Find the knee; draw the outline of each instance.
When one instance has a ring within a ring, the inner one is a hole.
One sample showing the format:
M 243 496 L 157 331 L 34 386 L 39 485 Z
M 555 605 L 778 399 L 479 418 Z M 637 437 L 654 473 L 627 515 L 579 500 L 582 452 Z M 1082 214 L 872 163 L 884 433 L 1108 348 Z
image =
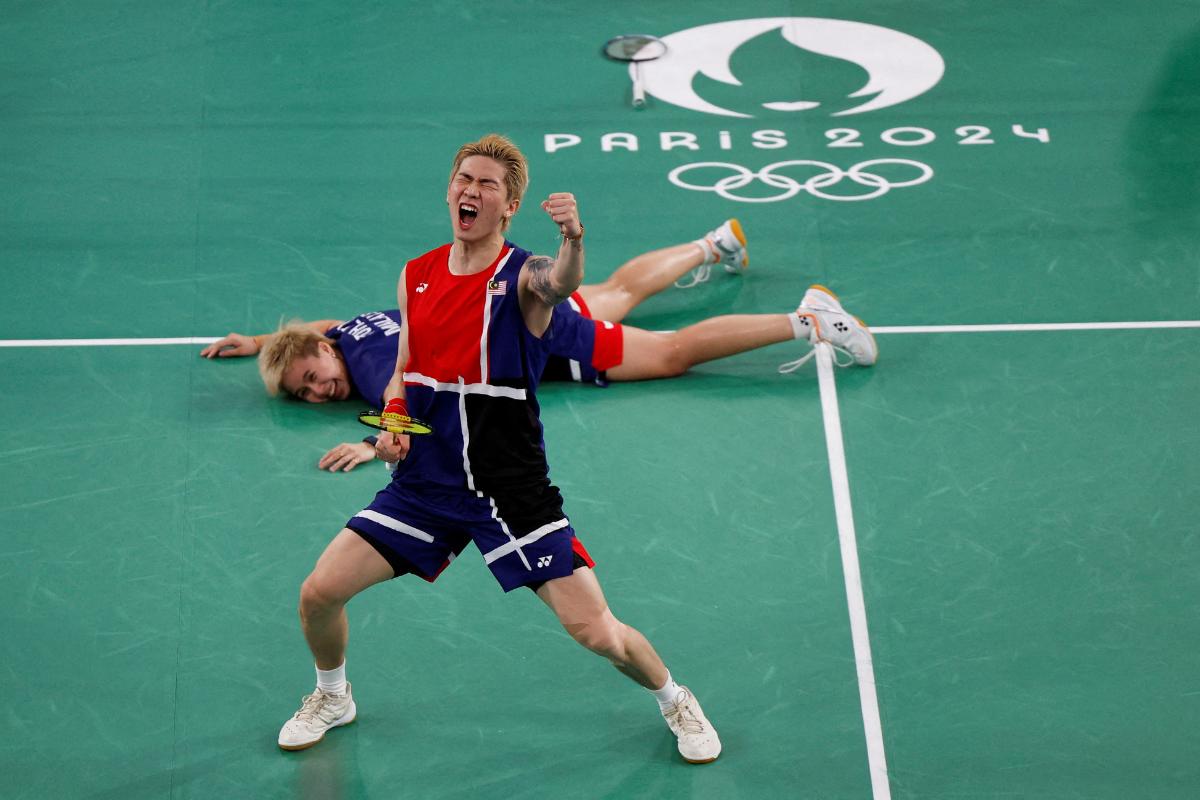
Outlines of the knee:
M 676 377 L 685 373 L 691 365 L 683 347 L 672 337 L 661 350 L 660 357 L 660 369 L 665 377 Z
M 315 572 L 307 577 L 301 586 L 299 606 L 301 616 L 305 618 L 340 607 L 345 604 L 347 598 L 343 598 Z
M 567 626 L 567 630 L 578 643 L 589 650 L 608 659 L 614 663 L 620 664 L 625 662 L 625 626 L 609 613 L 606 612 L 595 619 L 585 622 Z

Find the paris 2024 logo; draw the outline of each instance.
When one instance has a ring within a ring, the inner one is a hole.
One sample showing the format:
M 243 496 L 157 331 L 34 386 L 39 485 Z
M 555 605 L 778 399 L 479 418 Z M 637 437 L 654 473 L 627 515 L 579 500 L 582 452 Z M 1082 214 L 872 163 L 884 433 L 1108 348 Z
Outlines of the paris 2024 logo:
M 947 72 L 944 60 L 935 48 L 913 35 L 864 22 L 810 17 L 771 17 L 714 22 L 661 36 L 668 49 L 663 57 L 640 64 L 645 92 L 656 103 L 723 118 L 771 118 L 770 125 L 795 113 L 836 118 L 853 117 L 909 101 L 934 89 Z M 927 183 L 935 174 L 932 166 L 914 158 L 867 158 L 845 167 L 832 162 L 839 149 L 864 148 L 870 137 L 855 127 L 833 127 L 824 131 L 826 156 L 821 158 L 792 158 L 763 165 L 704 160 L 680 165 L 668 171 L 668 181 L 681 189 L 711 193 L 742 204 L 785 201 L 800 194 L 831 201 L 871 200 L 893 190 Z M 544 134 L 544 147 L 547 155 L 597 144 L 602 153 L 637 153 L 646 145 L 662 150 L 721 151 L 727 158 L 739 150 L 768 151 L 793 147 L 788 131 L 771 127 L 748 131 L 615 131 L 588 137 L 574 131 Z M 752 92 L 732 69 L 739 51 L 752 43 L 754 47 L 784 47 L 767 90 L 774 93 L 751 104 L 747 97 L 764 89 L 757 80 Z M 957 146 L 995 145 L 999 137 L 1051 142 L 1048 129 L 1027 130 L 1022 123 L 1007 125 L 1011 132 L 985 125 L 965 123 L 952 129 Z M 829 59 L 841 78 L 855 81 L 841 93 L 802 73 L 785 57 L 797 51 Z M 878 133 L 879 142 L 890 148 L 918 149 L 952 133 L 919 126 L 896 126 Z M 654 119 L 653 102 L 647 115 L 637 117 L 639 122 Z M 811 117 L 803 131 L 812 131 Z
M 735 52 L 748 42 L 772 31 L 780 31 L 785 41 L 806 51 L 858 64 L 868 75 L 867 83 L 849 96 L 853 98 L 872 98 L 851 108 L 835 112 L 834 116 L 852 115 L 895 105 L 924 93 L 937 84 L 945 72 L 944 61 L 935 49 L 913 36 L 872 24 L 842 20 L 802 17 L 774 17 L 719 22 L 688 29 L 661 37 L 668 49 L 664 57 L 642 64 L 646 93 L 660 100 L 687 109 L 717 115 L 744 117 L 752 116 L 715 105 L 696 93 L 694 86 L 699 75 L 733 86 L 742 85 L 729 66 Z M 803 111 L 820 107 L 821 102 L 803 98 L 782 98 L 762 104 L 773 111 Z

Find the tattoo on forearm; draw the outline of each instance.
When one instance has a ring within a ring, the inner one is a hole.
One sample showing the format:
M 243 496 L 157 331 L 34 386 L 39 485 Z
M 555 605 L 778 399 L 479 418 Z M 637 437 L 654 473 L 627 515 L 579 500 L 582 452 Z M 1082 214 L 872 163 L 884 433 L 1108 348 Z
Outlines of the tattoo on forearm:
M 544 256 L 532 256 L 526 260 L 525 268 L 529 270 L 529 285 L 531 290 L 549 304 L 556 305 L 567 299 L 569 293 L 564 295 L 557 293 L 552 284 L 550 277 L 554 262 L 551 258 Z

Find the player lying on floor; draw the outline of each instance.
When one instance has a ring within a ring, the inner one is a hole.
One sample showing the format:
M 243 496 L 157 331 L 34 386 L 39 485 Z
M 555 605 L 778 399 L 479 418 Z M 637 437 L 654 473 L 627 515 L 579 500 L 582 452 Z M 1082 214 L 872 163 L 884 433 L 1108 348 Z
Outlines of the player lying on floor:
M 811 286 L 797 310 L 786 314 L 719 315 L 673 332 L 653 332 L 620 323 L 623 318 L 641 302 L 695 269 L 692 285 L 708 279 L 708 268 L 720 261 L 730 273 L 739 273 L 748 265 L 745 237 L 737 220 L 729 220 L 702 239 L 643 254 L 620 267 L 606 282 L 581 286 L 571 299 L 555 308 L 549 332 L 551 357 L 542 379 L 598 383 L 675 377 L 698 364 L 788 340 L 827 341 L 862 366 L 875 363 L 878 347 L 866 326 L 843 309 L 833 293 L 821 286 Z M 231 333 L 204 348 L 200 354 L 208 358 L 259 355 L 260 371 L 269 394 L 287 393 L 312 404 L 358 397 L 375 406 L 395 368 L 395 336 L 400 328 L 399 311 L 367 312 L 345 322 L 331 319 L 290 323 L 274 333 L 253 336 Z M 374 458 L 373 436 L 360 442 L 339 444 L 319 460 L 320 469 L 347 471 Z M 782 366 L 781 371 L 792 371 L 809 358 L 811 354 Z

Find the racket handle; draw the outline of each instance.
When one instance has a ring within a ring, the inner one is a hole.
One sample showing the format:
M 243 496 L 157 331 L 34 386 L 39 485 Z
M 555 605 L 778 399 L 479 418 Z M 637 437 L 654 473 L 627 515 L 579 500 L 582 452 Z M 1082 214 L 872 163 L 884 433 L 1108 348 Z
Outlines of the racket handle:
M 635 108 L 640 109 L 644 108 L 646 103 L 644 84 L 642 73 L 641 62 L 633 62 L 633 94 L 632 101 Z

